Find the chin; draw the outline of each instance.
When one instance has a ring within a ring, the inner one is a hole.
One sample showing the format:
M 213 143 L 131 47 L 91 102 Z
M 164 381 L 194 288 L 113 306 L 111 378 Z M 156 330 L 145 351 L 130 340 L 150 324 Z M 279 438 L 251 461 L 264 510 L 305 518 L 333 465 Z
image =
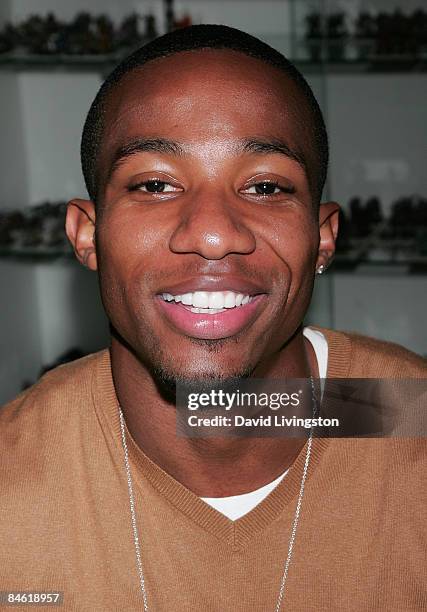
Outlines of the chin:
M 177 390 L 187 392 L 200 392 L 209 391 L 217 387 L 222 388 L 228 385 L 234 385 L 240 380 L 251 376 L 255 368 L 252 364 L 245 365 L 240 362 L 236 367 L 227 367 L 224 363 L 210 362 L 206 359 L 200 362 L 173 364 L 168 360 L 155 360 L 150 365 L 150 371 L 157 386 L 164 396 L 168 396 L 174 402 Z
M 160 364 L 153 365 L 152 372 L 156 380 L 169 386 L 176 385 L 191 385 L 208 386 L 217 383 L 219 384 L 228 381 L 250 377 L 255 368 L 251 366 L 245 367 L 241 366 L 237 369 L 229 369 L 212 367 L 198 368 L 193 370 L 189 368 L 172 368 L 166 367 Z
M 115 329 L 113 334 L 119 342 L 134 354 L 150 373 L 159 390 L 165 389 L 169 392 L 175 389 L 177 385 L 190 386 L 194 385 L 211 387 L 216 383 L 223 384 L 228 380 L 235 380 L 251 376 L 257 364 L 257 360 L 254 352 L 247 348 L 243 349 L 236 338 L 228 338 L 211 340 L 207 339 L 188 338 L 185 346 L 175 346 L 168 349 L 166 343 L 159 341 L 156 335 L 145 331 L 138 335 L 144 340 L 137 344 L 126 342 Z

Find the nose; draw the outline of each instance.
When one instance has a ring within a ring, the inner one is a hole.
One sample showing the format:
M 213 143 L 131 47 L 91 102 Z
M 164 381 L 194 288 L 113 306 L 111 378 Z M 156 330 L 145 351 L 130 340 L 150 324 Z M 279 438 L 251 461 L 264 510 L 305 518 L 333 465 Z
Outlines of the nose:
M 208 260 L 219 260 L 230 254 L 250 254 L 255 250 L 256 244 L 255 236 L 245 222 L 242 216 L 233 204 L 231 200 L 223 194 L 205 193 L 196 197 L 184 207 L 184 211 L 181 215 L 179 224 L 170 239 L 170 249 L 176 253 L 196 253 Z

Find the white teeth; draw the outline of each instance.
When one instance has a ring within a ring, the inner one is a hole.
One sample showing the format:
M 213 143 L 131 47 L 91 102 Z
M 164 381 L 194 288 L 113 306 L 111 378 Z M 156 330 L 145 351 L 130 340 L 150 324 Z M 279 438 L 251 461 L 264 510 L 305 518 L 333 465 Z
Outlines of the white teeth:
M 208 313 L 215 314 L 224 311 L 224 309 L 229 309 L 245 305 L 254 299 L 252 296 L 246 295 L 232 291 L 216 291 L 212 292 L 202 291 L 196 291 L 192 293 L 178 294 L 173 296 L 169 293 L 163 293 L 162 297 L 166 302 L 175 301 L 175 303 L 181 303 L 187 306 L 192 306 L 191 311 L 199 313 Z
M 226 309 L 208 308 L 190 308 L 191 312 L 199 314 L 216 314 L 221 312 L 225 312 Z
M 192 293 L 186 293 L 181 296 L 181 300 L 182 304 L 191 306 L 193 303 L 193 297 Z
M 224 307 L 227 308 L 234 308 L 236 305 L 236 296 L 237 295 L 232 292 L 226 292 L 224 300 Z
M 201 291 L 197 291 L 193 293 L 193 299 L 192 303 L 194 307 L 203 308 L 208 308 L 209 306 L 209 294 L 206 292 Z
M 223 296 L 222 292 L 211 292 L 209 296 L 209 308 L 214 309 L 221 309 L 224 307 L 224 303 Z

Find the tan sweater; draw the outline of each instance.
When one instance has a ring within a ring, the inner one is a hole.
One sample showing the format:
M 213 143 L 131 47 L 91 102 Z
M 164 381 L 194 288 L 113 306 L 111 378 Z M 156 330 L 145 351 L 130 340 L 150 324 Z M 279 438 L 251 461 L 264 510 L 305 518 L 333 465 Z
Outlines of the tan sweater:
M 108 350 L 56 369 L 0 411 L 0 591 L 64 591 L 63 610 L 129 612 L 143 609 L 135 558 L 117 404 L 111 374 Z M 299 525 L 282 610 L 294 612 L 328 611 L 353 612 L 380 610 L 391 612 L 427 610 L 425 439 L 314 439 Z M 304 448 L 278 487 L 251 512 L 234 522 L 217 512 L 148 459 L 135 444 L 127 432 L 149 608 L 152 612 L 274 612 L 305 458 Z M 328 377 L 427 377 L 426 361 L 399 347 L 354 335 L 324 330 L 329 346 Z

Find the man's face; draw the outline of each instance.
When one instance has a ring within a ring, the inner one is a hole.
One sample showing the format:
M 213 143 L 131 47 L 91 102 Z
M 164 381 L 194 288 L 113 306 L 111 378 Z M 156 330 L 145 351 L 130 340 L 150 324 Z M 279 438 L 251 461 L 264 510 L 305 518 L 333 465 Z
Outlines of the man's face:
M 169 378 L 221 378 L 247 374 L 284 344 L 299 326 L 310 301 L 319 241 L 318 219 L 310 182 L 314 162 L 305 101 L 294 85 L 281 71 L 234 51 L 210 51 L 187 52 L 156 60 L 125 77 L 109 101 L 100 161 L 103 188 L 96 224 L 96 245 L 102 297 L 107 314 L 115 329 L 145 364 Z

